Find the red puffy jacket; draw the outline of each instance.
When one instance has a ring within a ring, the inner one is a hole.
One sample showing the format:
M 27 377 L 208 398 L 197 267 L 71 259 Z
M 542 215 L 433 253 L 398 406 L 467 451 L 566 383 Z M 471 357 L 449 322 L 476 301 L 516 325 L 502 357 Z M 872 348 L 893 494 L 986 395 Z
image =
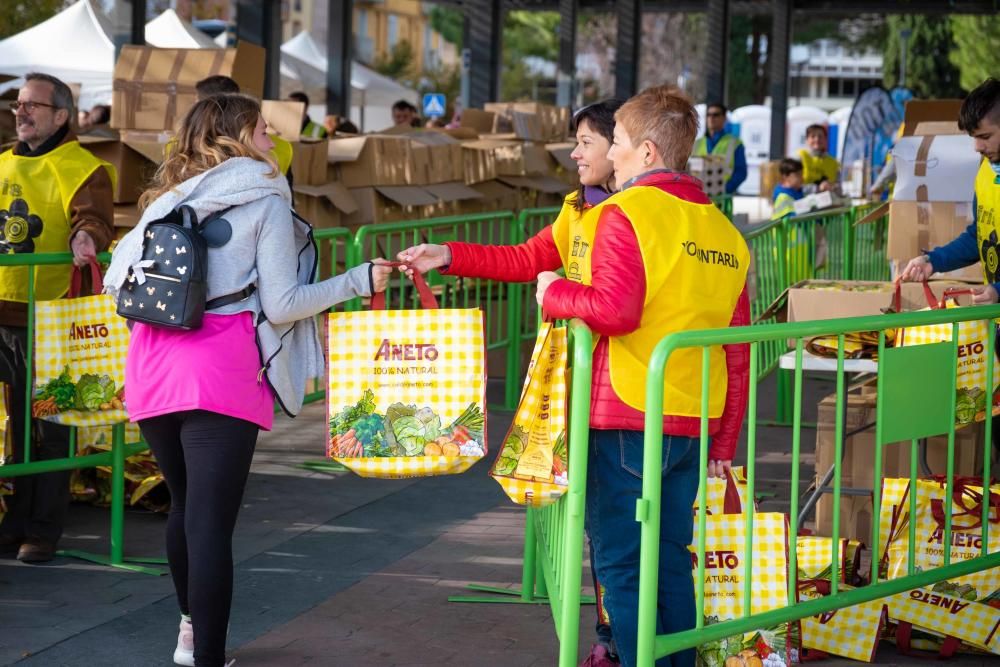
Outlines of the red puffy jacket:
M 645 296 L 645 274 L 638 242 L 630 222 L 616 205 L 608 205 L 602 211 L 593 246 L 591 286 L 587 286 L 564 279 L 553 282 L 544 295 L 544 311 L 556 318 L 580 317 L 601 338 L 595 348 L 591 402 L 591 428 L 644 430 L 644 413 L 627 405 L 615 394 L 610 381 L 607 337 L 626 334 L 639 328 Z M 453 260 L 444 273 L 512 282 L 531 282 L 540 272 L 560 269 L 562 263 L 549 226 L 523 244 L 512 246 L 492 246 L 453 242 L 447 243 Z M 714 460 L 732 460 L 746 409 L 749 380 L 749 344 L 724 345 L 727 365 L 728 387 L 724 411 L 721 417 L 708 420 L 711 439 L 710 458 Z M 684 174 L 659 172 L 642 177 L 637 184 L 656 186 L 677 197 L 695 203 L 710 203 L 698 180 Z M 664 415 L 663 426 L 665 434 L 696 437 L 700 434 L 700 418 Z M 750 325 L 749 298 L 744 287 L 729 326 Z

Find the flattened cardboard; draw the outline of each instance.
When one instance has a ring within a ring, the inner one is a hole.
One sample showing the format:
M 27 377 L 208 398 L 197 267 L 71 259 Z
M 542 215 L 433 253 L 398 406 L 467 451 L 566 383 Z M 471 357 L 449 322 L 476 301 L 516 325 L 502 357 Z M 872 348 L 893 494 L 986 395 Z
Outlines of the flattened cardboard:
M 302 126 L 302 119 L 305 109 L 305 105 L 302 101 L 288 100 L 263 100 L 261 104 L 261 113 L 267 125 L 268 133 L 276 134 L 292 142 L 299 140 Z
M 576 145 L 572 142 L 556 142 L 546 144 L 545 147 L 549 153 L 563 169 L 573 173 L 577 173 L 577 163 L 570 157 Z
M 360 187 L 405 185 L 407 181 L 407 171 L 410 167 L 409 139 L 404 136 L 370 135 L 353 137 L 337 138 L 329 141 L 328 152 L 328 161 L 335 166 L 331 180 L 339 180 L 348 188 Z
M 411 157 L 407 180 L 408 185 L 421 185 L 445 183 L 464 179 L 463 158 L 461 143 L 446 134 L 428 131 L 417 131 L 409 134 Z
M 432 205 L 437 203 L 437 198 L 425 189 L 420 187 L 408 186 L 379 186 L 375 188 L 380 194 L 399 205 L 403 207 Z
M 894 201 L 890 203 L 890 218 L 888 235 L 887 258 L 904 262 L 927 251 L 949 243 L 960 235 L 973 220 L 973 212 L 971 202 L 928 202 Z
M 959 129 L 957 121 L 926 121 L 918 124 L 914 132 L 914 136 L 949 135 L 957 135 L 966 134 Z
M 870 281 L 848 281 L 804 280 L 788 288 L 757 318 L 758 323 L 774 317 L 779 322 L 797 322 L 877 315 L 882 315 L 882 309 L 890 305 L 895 287 L 892 282 Z M 918 283 L 902 283 L 901 302 L 904 311 L 919 310 L 927 306 L 922 286 Z M 962 285 L 954 281 L 931 281 L 930 286 L 940 298 L 945 288 Z M 966 297 L 959 297 L 959 302 L 964 304 Z
M 156 168 L 156 164 L 140 153 L 119 140 L 108 138 L 83 135 L 78 138 L 81 145 L 100 159 L 110 163 L 114 166 L 116 174 L 115 186 L 113 194 L 115 204 L 127 204 L 137 202 Z
M 494 131 L 496 116 L 493 112 L 476 109 L 462 109 L 460 124 L 462 128 L 468 128 L 474 131 L 478 134 L 490 133 Z
M 975 150 L 973 139 L 966 135 L 917 136 L 901 138 L 893 148 L 892 154 L 897 166 L 897 178 L 892 201 L 972 202 L 974 194 L 974 183 L 982 158 Z
M 519 188 L 552 194 L 566 194 L 571 188 L 561 181 L 549 176 L 501 176 L 497 180 L 513 187 Z
M 355 213 L 343 217 L 343 225 L 351 228 L 366 224 L 398 221 L 420 216 L 424 211 L 424 207 L 439 205 L 438 199 L 422 188 L 411 186 L 386 186 L 382 187 L 371 187 L 353 188 L 349 191 L 359 207 Z
M 262 97 L 265 57 L 264 49 L 243 40 L 235 49 L 163 49 L 147 46 L 127 45 L 123 46 L 113 72 L 113 94 L 111 126 L 117 129 L 173 130 L 177 122 L 196 101 L 195 84 L 208 76 L 220 74 L 232 77 L 244 93 L 258 97 Z
M 957 121 L 962 101 L 961 99 L 918 100 L 913 99 L 906 102 L 904 114 L 904 137 L 914 135 L 917 127 L 922 123 L 928 121 Z
M 296 212 L 317 228 L 331 228 L 343 225 L 344 217 L 356 213 L 359 206 L 351 194 L 341 183 L 333 182 L 320 185 L 301 185 L 297 183 L 294 188 L 295 194 Z
M 476 140 L 478 141 L 465 142 L 461 143 L 464 167 L 463 168 L 464 180 L 469 185 L 496 179 L 498 174 L 497 167 L 497 160 L 494 143 L 490 141 Z
M 444 183 L 426 185 L 424 189 L 440 200 L 446 202 L 451 202 L 483 199 L 483 194 L 461 182 Z
M 321 185 L 327 182 L 327 167 L 328 139 L 324 139 L 317 141 L 292 141 L 293 154 L 291 167 L 295 183 L 305 185 Z
M 120 134 L 123 143 L 157 165 L 163 162 L 166 156 L 166 152 L 174 137 L 174 133 L 165 131 L 149 131 L 123 130 Z
M 114 207 L 114 227 L 127 230 L 133 228 L 138 222 L 141 216 L 139 212 L 136 204 L 116 204 Z

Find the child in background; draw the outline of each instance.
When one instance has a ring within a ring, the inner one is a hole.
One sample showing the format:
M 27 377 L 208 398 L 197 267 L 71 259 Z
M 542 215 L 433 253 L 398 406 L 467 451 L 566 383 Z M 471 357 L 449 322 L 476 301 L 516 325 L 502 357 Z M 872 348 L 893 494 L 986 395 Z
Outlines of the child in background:
M 779 163 L 780 186 L 775 187 L 773 195 L 773 207 L 772 220 L 778 220 L 794 214 L 794 202 L 804 197 L 803 182 L 803 164 L 798 160 L 786 158 Z
M 819 124 L 812 124 L 806 130 L 806 143 L 808 148 L 799 149 L 798 154 L 803 166 L 803 180 L 808 192 L 825 192 L 835 188 L 839 180 L 840 164 L 828 151 L 828 132 L 826 126 Z

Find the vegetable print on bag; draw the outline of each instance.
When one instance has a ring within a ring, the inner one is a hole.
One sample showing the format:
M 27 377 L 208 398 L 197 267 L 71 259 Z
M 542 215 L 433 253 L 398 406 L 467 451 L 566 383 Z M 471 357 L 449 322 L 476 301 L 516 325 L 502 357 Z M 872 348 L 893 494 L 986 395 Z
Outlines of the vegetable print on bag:
M 416 276 L 424 310 L 373 310 L 361 312 L 331 313 L 328 320 L 329 366 L 328 403 L 329 425 L 327 455 L 364 477 L 394 478 L 461 473 L 485 455 L 486 446 L 484 406 L 485 398 L 484 335 L 482 313 L 477 309 L 438 309 L 421 276 Z
M 117 315 L 114 299 L 106 294 L 35 302 L 33 416 L 66 425 L 81 426 L 109 425 L 128 420 L 123 401 L 125 360 L 128 346 L 129 333 L 125 320 Z M 91 269 L 95 291 L 101 289 L 100 271 L 94 264 Z M 75 270 L 73 294 L 78 292 L 80 274 Z

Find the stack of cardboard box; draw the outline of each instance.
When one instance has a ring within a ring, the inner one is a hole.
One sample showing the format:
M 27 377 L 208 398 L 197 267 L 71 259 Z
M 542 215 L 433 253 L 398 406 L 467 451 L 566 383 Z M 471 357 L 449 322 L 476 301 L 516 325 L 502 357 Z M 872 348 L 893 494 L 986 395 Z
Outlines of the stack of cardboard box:
M 726 182 L 725 173 L 725 158 L 721 156 L 693 156 L 689 158 L 687 167 L 689 172 L 695 177 L 702 181 L 705 193 L 711 197 L 724 195 Z
M 123 47 L 114 69 L 111 126 L 119 132 L 118 138 L 81 136 L 81 143 L 99 157 L 114 165 L 117 173 L 115 223 L 120 236 L 138 220 L 135 204 L 158 163 L 162 162 L 166 148 L 173 136 L 176 125 L 196 100 L 195 82 L 217 73 L 230 76 L 239 83 L 243 91 L 259 97 L 263 89 L 264 49 L 248 43 L 242 43 L 238 48 L 211 50 L 187 49 L 168 49 L 129 45 Z

